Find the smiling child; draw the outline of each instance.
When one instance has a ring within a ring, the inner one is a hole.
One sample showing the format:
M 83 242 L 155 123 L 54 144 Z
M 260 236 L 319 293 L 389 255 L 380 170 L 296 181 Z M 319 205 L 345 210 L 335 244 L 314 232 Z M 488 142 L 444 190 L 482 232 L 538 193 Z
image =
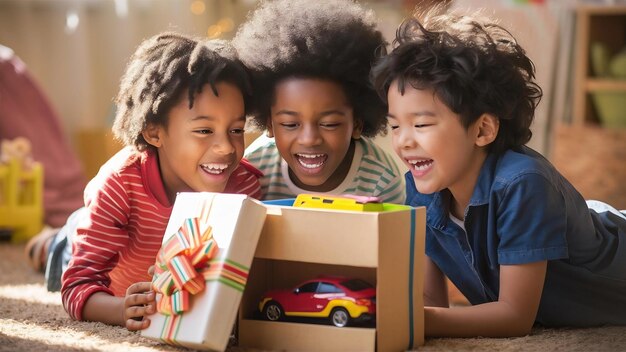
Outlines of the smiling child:
M 279 0 L 263 2 L 241 27 L 233 41 L 239 52 L 242 60 L 252 71 L 255 90 L 253 122 L 267 132 L 246 149 L 245 157 L 265 174 L 261 181 L 265 199 L 291 198 L 301 193 L 349 194 L 378 197 L 385 202 L 403 203 L 404 193 L 401 175 L 392 157 L 369 139 L 386 130 L 385 106 L 369 82 L 369 71 L 379 49 L 384 51 L 386 43 L 375 25 L 373 13 L 348 0 L 335 1 Z

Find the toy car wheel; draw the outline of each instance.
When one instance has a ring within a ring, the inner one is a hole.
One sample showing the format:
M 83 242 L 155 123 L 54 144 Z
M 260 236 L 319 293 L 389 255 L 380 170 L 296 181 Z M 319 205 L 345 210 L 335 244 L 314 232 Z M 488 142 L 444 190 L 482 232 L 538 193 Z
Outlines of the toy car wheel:
M 280 305 L 276 302 L 272 302 L 267 303 L 264 308 L 263 314 L 266 319 L 272 321 L 277 321 L 282 319 L 283 315 L 283 311 Z
M 338 327 L 344 327 L 348 325 L 350 321 L 350 317 L 348 313 L 345 309 L 341 308 L 336 308 L 331 312 L 330 319 L 332 323 L 332 324 Z

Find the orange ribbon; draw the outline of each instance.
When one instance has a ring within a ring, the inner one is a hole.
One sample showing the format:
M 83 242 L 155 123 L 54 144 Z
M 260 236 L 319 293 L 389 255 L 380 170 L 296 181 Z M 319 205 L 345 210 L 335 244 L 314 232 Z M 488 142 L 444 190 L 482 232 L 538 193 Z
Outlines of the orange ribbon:
M 219 249 L 212 235 L 212 229 L 209 225 L 201 234 L 199 218 L 188 218 L 174 235 L 167 240 L 158 253 L 155 268 L 155 275 L 151 284 L 154 290 L 164 295 L 156 307 L 159 312 L 166 315 L 180 314 L 189 309 L 190 296 L 203 291 L 205 287 L 205 279 L 202 273 L 209 268 L 209 260 L 213 258 Z

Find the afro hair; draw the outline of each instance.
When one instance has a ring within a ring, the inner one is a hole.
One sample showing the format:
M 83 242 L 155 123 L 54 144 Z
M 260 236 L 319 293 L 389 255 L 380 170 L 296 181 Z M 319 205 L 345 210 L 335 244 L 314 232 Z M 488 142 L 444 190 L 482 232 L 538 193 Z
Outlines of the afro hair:
M 376 28 L 373 12 L 364 9 L 352 1 L 323 0 L 319 1 L 301 0 L 276 0 L 262 2 L 256 10 L 249 15 L 247 20 L 239 29 L 233 41 L 240 58 L 252 73 L 254 89 L 253 122 L 263 130 L 267 127 L 276 84 L 289 77 L 327 79 L 340 84 L 344 90 L 353 109 L 355 119 L 362 123 L 364 136 L 374 136 L 386 129 L 386 105 L 379 97 L 369 81 L 369 73 L 373 64 L 380 53 L 385 51 L 386 43 L 381 33 Z
M 166 126 L 168 113 L 183 97 L 182 93 L 188 92 L 189 108 L 193 107 L 195 95 L 201 91 L 204 85 L 208 83 L 217 97 L 216 83 L 224 81 L 234 84 L 243 92 L 245 107 L 249 105 L 251 89 L 248 73 L 242 63 L 237 59 L 236 52 L 230 44 L 221 40 L 201 40 L 174 33 L 162 33 L 144 41 L 132 56 L 120 83 L 120 89 L 115 101 L 117 105 L 117 111 L 112 131 L 118 140 L 139 150 L 144 150 L 150 146 L 144 139 L 142 133 L 149 124 L 156 124 Z

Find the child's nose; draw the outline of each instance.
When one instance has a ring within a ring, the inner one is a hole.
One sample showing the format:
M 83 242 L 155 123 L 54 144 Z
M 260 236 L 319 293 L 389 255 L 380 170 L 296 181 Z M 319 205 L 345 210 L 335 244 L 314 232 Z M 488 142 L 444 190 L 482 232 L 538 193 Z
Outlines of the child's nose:
M 212 148 L 215 153 L 225 155 L 231 154 L 235 152 L 235 148 L 232 142 L 228 136 L 219 136 L 215 141 Z
M 321 136 L 317 127 L 315 126 L 306 126 L 305 124 L 302 128 L 298 136 L 298 142 L 302 145 L 309 146 L 313 145 L 317 145 L 321 143 Z
M 404 148 L 414 148 L 417 146 L 417 142 L 411 130 L 407 129 L 400 129 L 398 133 L 396 138 L 398 139 L 398 145 Z

